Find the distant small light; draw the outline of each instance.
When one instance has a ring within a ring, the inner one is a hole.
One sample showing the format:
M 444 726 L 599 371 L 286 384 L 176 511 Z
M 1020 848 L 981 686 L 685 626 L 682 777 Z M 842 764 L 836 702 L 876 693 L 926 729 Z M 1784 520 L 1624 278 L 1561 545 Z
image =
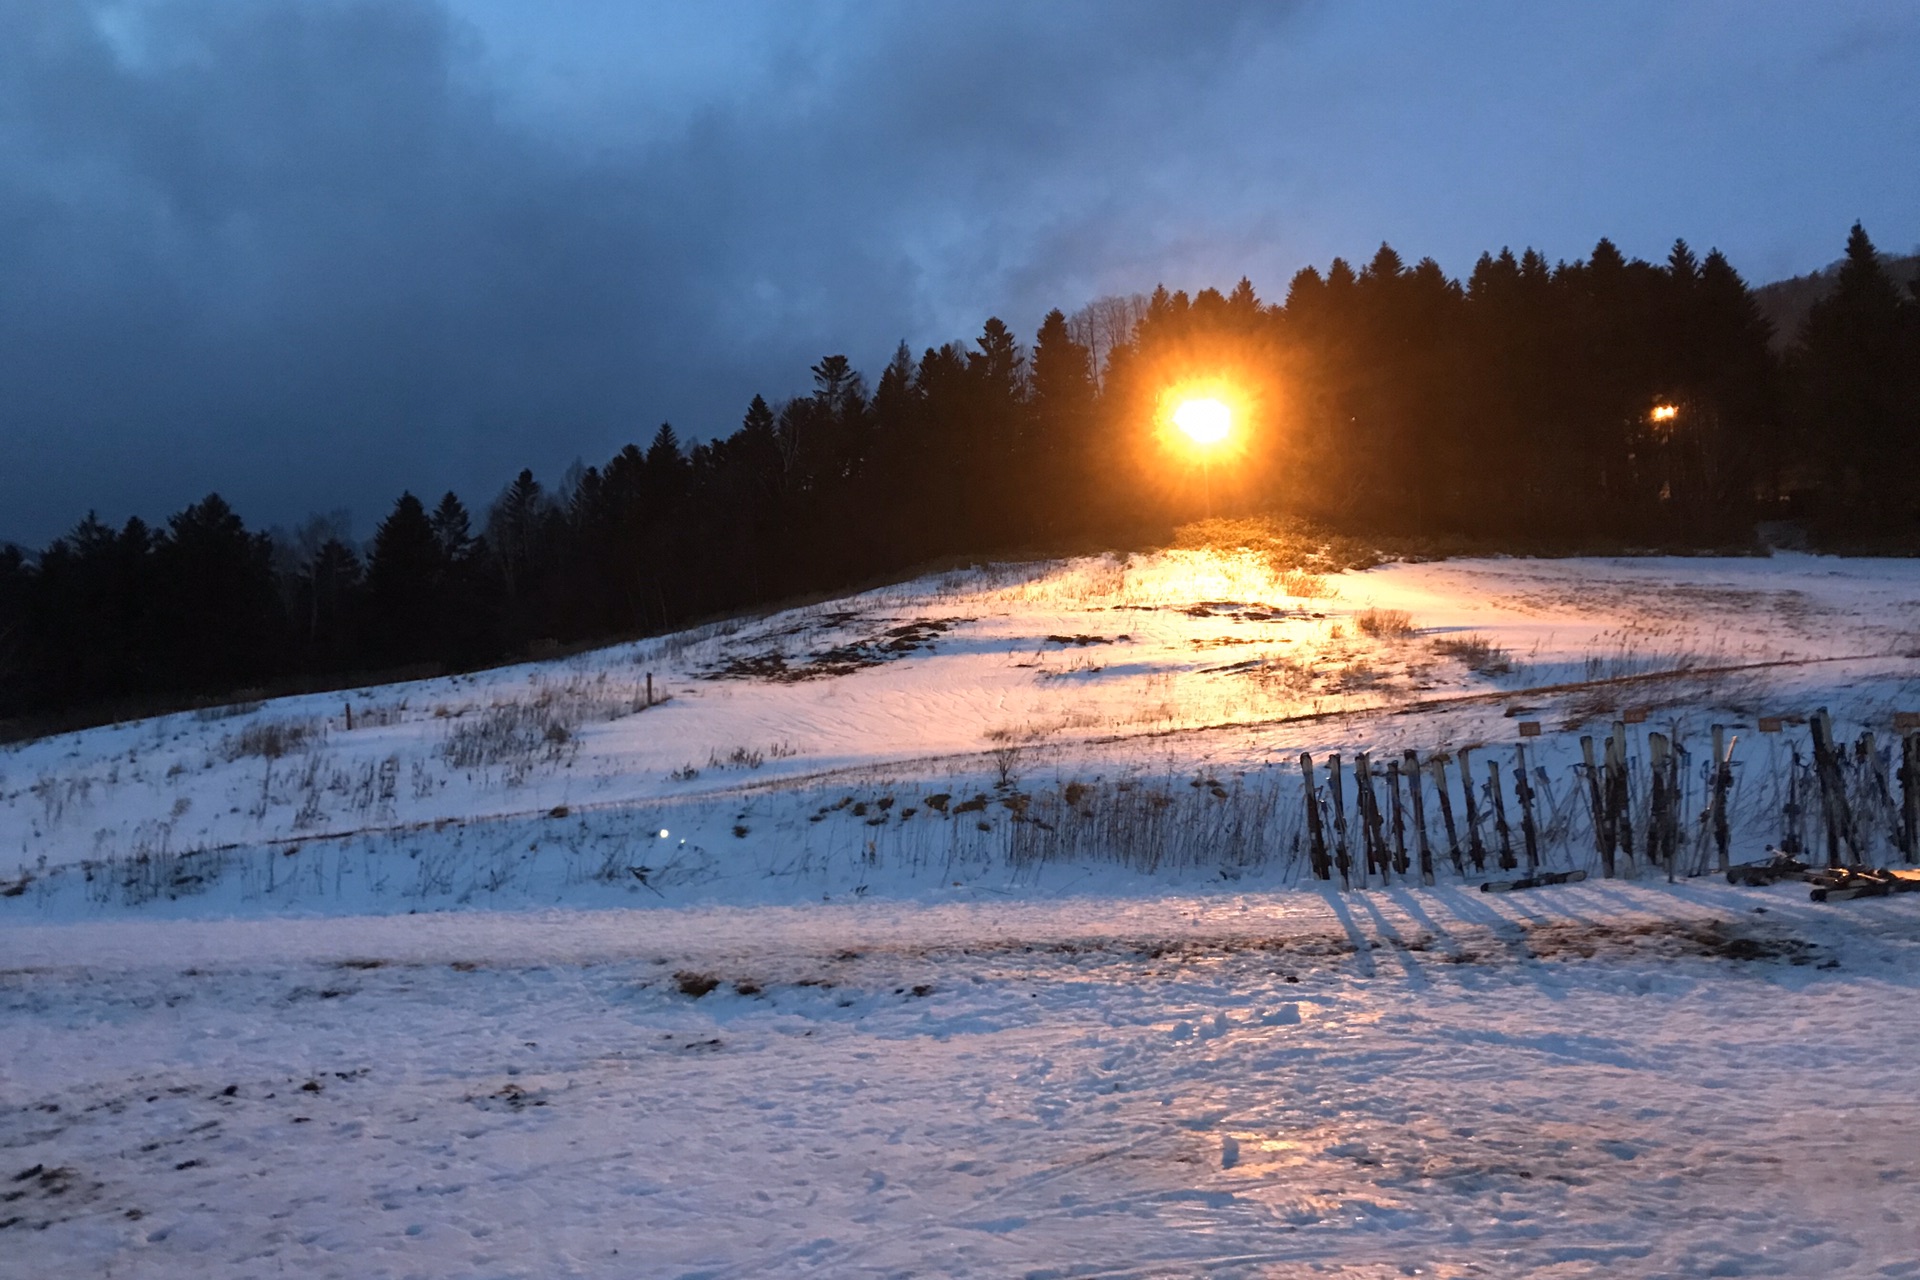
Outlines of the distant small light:
M 661 829 L 658 834 L 660 839 L 665 839 L 669 837 L 670 833 L 668 829 Z
M 1655 405 L 1651 412 L 1651 420 L 1657 423 L 1669 422 L 1676 418 L 1679 410 L 1677 406 L 1670 404 Z

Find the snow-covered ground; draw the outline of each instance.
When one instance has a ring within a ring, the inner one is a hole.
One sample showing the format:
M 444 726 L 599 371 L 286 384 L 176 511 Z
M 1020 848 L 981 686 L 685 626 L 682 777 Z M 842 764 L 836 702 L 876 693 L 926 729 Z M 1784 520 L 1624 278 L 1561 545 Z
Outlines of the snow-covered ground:
M 1742 891 L 1707 882 L 1669 888 L 1592 882 L 1523 896 L 1444 889 L 921 905 L 907 903 L 10 927 L 0 993 L 1 1275 L 173 1277 L 1294 1276 L 1908 1276 L 1920 1274 L 1920 1019 L 1920 903 L 1909 897 L 1816 907 L 1799 886 Z
M 1637 771 L 1656 730 L 1687 746 L 1684 872 L 1711 860 L 1701 812 L 1710 726 L 1734 736 L 1733 857 L 1749 860 L 1784 833 L 1785 787 L 1811 711 L 1830 707 L 1848 756 L 1865 854 L 1894 858 L 1887 777 L 1894 713 L 1920 708 L 1920 564 L 1828 559 L 1458 560 L 1326 575 L 1276 574 L 1253 553 L 1171 552 L 960 572 L 771 616 L 512 669 L 95 729 L 0 752 L 0 1275 L 233 1276 L 1707 1276 L 1920 1276 L 1919 900 L 1811 904 L 1799 884 L 1755 890 L 1649 872 L 1514 895 L 1483 894 L 1452 868 L 1431 789 L 1426 816 L 1438 881 L 1338 893 L 1305 879 L 1300 752 L 1443 757 L 1464 825 L 1457 761 L 1472 750 L 1485 841 L 1496 840 L 1482 773 L 1526 743 L 1547 862 L 1594 865 L 1579 740 L 1624 728 Z
M 1479 752 L 1508 768 L 1520 721 L 1542 723 L 1531 747 L 1555 858 L 1587 857 L 1585 801 L 1574 773 L 1580 738 L 1637 709 L 1648 717 L 1627 730 L 1638 761 L 1648 731 L 1674 732 L 1691 751 L 1689 813 L 1699 810 L 1710 724 L 1739 735 L 1732 809 L 1741 857 L 1777 839 L 1787 760 L 1807 739 L 1798 718 L 1829 705 L 1843 739 L 1871 727 L 1887 752 L 1893 711 L 1920 710 L 1920 563 L 1822 558 L 1444 561 L 1324 576 L 1273 573 L 1257 555 L 1177 552 L 976 570 L 558 661 L 339 695 L 286 699 L 229 716 L 181 715 L 87 731 L 0 751 L 0 894 L 0 918 L 86 917 L 123 909 L 191 914 L 407 910 L 453 906 L 799 900 L 1075 878 L 1092 864 L 1167 874 L 1296 879 L 1301 818 L 1298 752 Z M 1366 635 L 1361 621 L 1377 610 L 1405 612 L 1412 635 Z M 1784 732 L 1758 733 L 1760 717 L 1787 717 Z M 1868 770 L 1864 809 L 1879 802 Z M 1886 822 L 1862 823 L 1884 845 Z M 647 676 L 664 702 L 645 704 Z

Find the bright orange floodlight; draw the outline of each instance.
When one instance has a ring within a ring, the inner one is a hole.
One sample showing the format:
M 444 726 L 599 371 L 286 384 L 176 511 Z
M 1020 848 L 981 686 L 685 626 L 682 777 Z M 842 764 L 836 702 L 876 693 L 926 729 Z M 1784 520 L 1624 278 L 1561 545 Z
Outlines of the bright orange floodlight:
M 1658 404 L 1651 410 L 1651 420 L 1656 423 L 1669 423 L 1678 416 L 1678 407 L 1672 404 Z
M 1230 433 L 1232 422 L 1232 412 L 1229 406 L 1219 398 L 1190 398 L 1178 404 L 1172 413 L 1172 422 L 1194 443 L 1202 447 L 1215 445 L 1224 441 Z

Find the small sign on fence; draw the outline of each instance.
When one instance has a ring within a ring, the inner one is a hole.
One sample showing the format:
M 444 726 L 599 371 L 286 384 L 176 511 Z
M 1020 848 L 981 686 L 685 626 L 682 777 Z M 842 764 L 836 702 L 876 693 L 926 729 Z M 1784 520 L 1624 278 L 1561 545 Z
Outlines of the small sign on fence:
M 1782 720 L 1778 717 L 1759 717 L 1758 722 L 1758 731 L 1762 733 L 1779 733 L 1782 729 Z
M 1623 723 L 1634 724 L 1644 723 L 1647 719 L 1647 710 L 1643 707 L 1626 709 L 1622 716 Z
M 1894 715 L 1894 728 L 1908 730 L 1920 729 L 1920 712 L 1902 712 L 1896 711 Z
M 1537 737 L 1541 736 L 1542 730 L 1541 722 L 1536 720 L 1523 720 L 1518 722 L 1518 728 L 1519 736 L 1525 738 Z

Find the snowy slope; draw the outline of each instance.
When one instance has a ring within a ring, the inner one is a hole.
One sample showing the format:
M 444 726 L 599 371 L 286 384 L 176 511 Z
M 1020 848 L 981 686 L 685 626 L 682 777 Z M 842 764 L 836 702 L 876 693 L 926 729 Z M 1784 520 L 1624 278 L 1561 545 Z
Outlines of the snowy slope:
M 1914 708 L 1920 565 L 1807 558 L 1398 564 L 1320 579 L 1275 575 L 1253 555 L 1169 553 L 977 570 L 553 663 L 88 731 L 0 752 L 0 1276 L 628 1277 L 1920 1276 L 1920 1109 L 1908 1084 L 1920 1052 L 1920 896 L 1815 905 L 1795 883 L 1755 890 L 1649 873 L 1512 895 L 1480 894 L 1442 858 L 1436 885 L 1340 892 L 1303 879 L 1299 751 L 1459 753 L 1509 769 L 1525 722 L 1548 861 L 1591 864 L 1578 741 L 1625 717 L 1636 758 L 1655 729 L 1688 742 L 1687 865 L 1705 860 L 1700 769 L 1711 724 L 1736 734 L 1735 857 L 1753 857 L 1782 831 L 1783 781 L 1812 709 L 1830 707 L 1846 740 Z M 1892 857 L 1874 757 L 1851 760 L 1864 841 Z
M 1506 765 L 1520 719 L 1544 723 L 1535 750 L 1563 861 L 1582 857 L 1585 814 L 1572 769 L 1579 739 L 1636 706 L 1650 717 L 1631 732 L 1678 731 L 1702 767 L 1711 723 L 1742 735 L 1733 808 L 1743 855 L 1776 838 L 1785 763 L 1806 730 L 1759 735 L 1756 718 L 1832 707 L 1842 734 L 1888 726 L 1892 710 L 1914 707 L 1920 573 L 1912 562 L 1812 558 L 1402 563 L 1321 578 L 1275 574 L 1254 554 L 1170 553 L 975 570 L 560 661 L 336 695 L 281 700 L 225 718 L 182 715 L 53 738 L 0 752 L 0 873 L 20 895 L 0 900 L 0 916 L 76 916 L 124 907 L 190 913 L 399 910 L 456 905 L 799 899 L 857 891 L 915 892 L 1085 861 L 1097 832 L 1036 850 L 1018 805 L 1066 818 L 1065 787 L 1102 787 L 1077 812 L 1124 800 L 1111 788 L 1134 785 L 1177 797 L 1185 829 L 1205 816 L 1192 806 L 1219 787 L 1269 814 L 1259 831 L 1174 849 L 1155 871 L 1293 879 L 1301 818 L 1296 753 L 1441 751 L 1487 743 Z M 1368 610 L 1404 610 L 1414 634 L 1364 635 Z M 1472 636 L 1493 646 L 1478 672 L 1445 646 Z M 1138 867 L 1140 852 L 1109 851 L 1105 860 Z M 118 867 L 88 881 L 61 868 Z M 665 701 L 644 704 L 648 675 Z

